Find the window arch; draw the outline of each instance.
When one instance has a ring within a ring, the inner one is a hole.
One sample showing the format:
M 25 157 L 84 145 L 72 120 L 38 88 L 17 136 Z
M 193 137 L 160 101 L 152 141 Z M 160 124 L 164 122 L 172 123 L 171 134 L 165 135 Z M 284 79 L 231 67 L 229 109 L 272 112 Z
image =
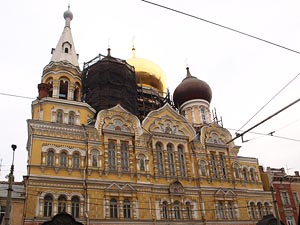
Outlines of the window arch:
M 108 164 L 109 170 L 116 170 L 116 145 L 115 141 L 110 140 L 108 144 Z
M 255 204 L 256 203 L 252 202 L 250 204 L 250 215 L 251 219 L 255 219 L 256 218 L 256 214 L 255 210 L 256 212 Z
M 53 150 L 49 150 L 47 154 L 47 166 L 54 166 L 54 151 Z
M 217 203 L 217 210 L 218 218 L 221 219 L 225 219 L 224 206 L 223 202 L 219 201 Z
M 62 152 L 60 155 L 60 166 L 63 167 L 67 167 L 67 153 L 66 152 Z
M 156 148 L 157 164 L 158 174 L 160 175 L 164 175 L 163 157 L 164 158 L 163 156 L 162 145 L 159 141 L 157 144 L 156 142 Z
M 180 203 L 177 201 L 175 201 L 174 204 L 174 215 L 175 219 L 179 220 L 180 218 L 181 220 L 180 207 Z
M 184 155 L 183 146 L 181 145 L 179 145 L 177 149 L 178 151 L 178 156 L 180 171 L 180 175 L 184 177 L 186 176 L 185 165 L 185 159 Z
M 59 123 L 63 123 L 63 111 L 61 110 L 57 110 L 56 115 L 56 122 Z
M 265 215 L 267 215 L 271 213 L 270 206 L 270 205 L 267 201 L 266 203 L 265 201 L 264 206 Z
M 68 117 L 68 124 L 71 125 L 75 125 L 75 112 L 71 111 L 70 110 Z
M 123 202 L 123 214 L 124 218 L 128 219 L 131 218 L 131 205 L 129 200 L 127 199 L 126 198 Z
M 168 164 L 170 176 L 175 176 L 174 160 L 173 149 L 173 147 L 170 143 L 169 145 L 168 143 L 167 148 Z
M 46 82 L 49 86 L 50 85 L 51 88 L 50 89 L 48 93 L 48 96 L 51 97 L 53 96 L 53 78 L 51 77 L 47 79 Z
M 255 172 L 253 168 L 251 168 L 250 171 L 250 180 L 253 181 L 255 180 Z
M 257 209 L 259 218 L 262 218 L 264 214 L 263 211 L 263 207 L 261 202 L 258 202 L 257 205 Z
M 217 167 L 216 157 L 215 153 L 211 153 L 211 162 L 212 174 L 212 178 L 218 178 Z
M 80 215 L 80 198 L 77 196 L 73 196 L 71 200 L 71 212 L 73 217 L 78 218 Z
M 113 199 L 110 200 L 110 218 L 118 218 L 118 209 L 117 200 L 113 198 Z
M 168 219 L 168 205 L 167 201 L 164 201 L 162 205 L 162 218 L 164 219 Z
M 44 198 L 44 216 L 47 217 L 51 217 L 52 215 L 52 214 L 53 198 L 51 194 L 46 194 Z
M 139 170 L 141 171 L 145 171 L 146 170 L 145 159 L 146 157 L 142 154 L 141 153 L 138 157 Z
M 129 153 L 128 146 L 128 142 L 121 142 L 121 167 L 122 171 L 123 171 L 127 172 L 128 170 Z
M 75 86 L 74 95 L 74 99 L 72 100 L 79 101 L 80 101 L 80 84 L 76 82 Z
M 92 163 L 91 161 L 92 167 L 98 167 L 98 158 L 99 152 L 96 150 L 92 150 L 91 153 L 91 159 Z
M 234 219 L 234 216 L 233 203 L 229 201 L 227 204 L 228 217 L 231 219 Z
M 237 180 L 238 179 L 240 178 L 239 167 L 239 166 L 236 162 L 234 165 L 233 163 L 233 168 L 234 176 Z
M 200 163 L 200 172 L 201 176 L 207 176 L 207 170 L 206 166 L 207 166 L 205 161 L 203 160 L 201 160 Z
M 219 164 L 220 162 L 220 167 L 221 175 L 223 179 L 226 179 L 227 175 L 226 174 L 226 164 L 225 155 L 221 154 L 220 153 Z
M 65 195 L 60 195 L 58 198 L 58 207 L 57 212 L 59 213 L 66 212 L 66 209 L 67 199 Z
M 193 219 L 192 218 L 192 210 L 191 203 L 190 202 L 186 202 L 186 206 L 185 204 L 186 210 L 186 218 L 189 220 Z
M 74 153 L 73 158 L 73 168 L 79 168 L 80 166 L 80 155 L 78 153 Z
M 67 99 L 68 95 L 69 82 L 66 80 L 60 80 L 59 93 L 59 98 L 62 99 Z
M 245 166 L 242 171 L 243 178 L 246 182 L 248 179 L 247 173 L 247 169 Z

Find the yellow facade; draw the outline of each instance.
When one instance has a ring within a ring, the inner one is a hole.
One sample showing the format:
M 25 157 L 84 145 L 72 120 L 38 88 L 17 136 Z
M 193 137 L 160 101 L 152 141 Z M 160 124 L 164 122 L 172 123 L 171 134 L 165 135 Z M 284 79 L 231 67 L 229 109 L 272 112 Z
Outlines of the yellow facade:
M 57 52 L 53 59 L 44 69 L 38 98 L 32 102 L 32 118 L 28 120 L 28 175 L 25 181 L 26 193 L 25 215 L 24 224 L 41 224 L 59 213 L 66 212 L 83 224 L 94 225 L 99 224 L 206 224 L 255 224 L 262 216 L 273 212 L 271 193 L 263 190 L 263 186 L 257 159 L 238 155 L 240 147 L 231 142 L 227 144 L 232 138 L 230 132 L 215 122 L 211 121 L 208 102 L 200 100 L 189 102 L 183 108 L 181 114 L 167 103 L 160 108 L 152 111 L 141 121 L 137 116 L 132 114 L 120 105 L 97 112 L 88 104 L 82 101 L 82 87 L 80 69 L 67 61 L 56 61 L 58 57 Z M 63 55 L 72 52 L 67 47 L 72 47 L 72 42 L 61 41 L 65 47 Z M 66 25 L 70 26 L 71 15 L 69 11 L 66 15 Z M 73 61 L 75 56 L 73 51 Z

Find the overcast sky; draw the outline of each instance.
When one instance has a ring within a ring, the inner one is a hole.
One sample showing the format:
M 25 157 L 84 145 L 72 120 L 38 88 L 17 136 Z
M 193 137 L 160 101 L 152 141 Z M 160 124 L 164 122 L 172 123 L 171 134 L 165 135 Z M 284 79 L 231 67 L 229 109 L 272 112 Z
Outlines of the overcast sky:
M 51 58 L 51 49 L 55 48 L 64 27 L 63 14 L 70 2 L 74 18 L 71 23 L 73 37 L 81 69 L 83 64 L 99 54 L 106 54 L 108 45 L 112 50 L 112 56 L 124 59 L 130 58 L 133 38 L 137 57 L 149 59 L 159 65 L 165 73 L 171 94 L 186 75 L 186 63 L 190 68 L 191 74 L 207 82 L 211 87 L 213 94 L 211 109 L 216 108 L 218 116 L 222 117 L 224 126 L 233 134 L 242 127 L 243 132 L 299 98 L 300 77 L 296 77 L 300 70 L 300 54 L 236 33 L 194 18 L 189 17 L 137 0 L 84 0 L 51 0 L 46 1 L 34 0 L 13 0 L 0 2 L 0 64 L 1 68 L 0 99 L 2 103 L 0 120 L 1 128 L 1 146 L 0 157 L 2 161 L 0 177 L 2 181 L 9 172 L 12 156 L 11 144 L 16 144 L 15 165 L 16 180 L 21 180 L 26 173 L 27 155 L 26 147 L 27 141 L 27 125 L 26 120 L 31 118 L 31 99 L 13 97 L 2 94 L 8 94 L 36 98 L 38 93 L 37 84 L 41 82 L 43 67 L 47 65 Z M 153 0 L 153 2 L 179 10 L 210 21 L 247 33 L 300 52 L 300 2 L 296 0 L 244 0 L 206 0 Z M 239 138 L 234 143 L 241 146 L 239 155 L 258 158 L 260 166 L 283 167 L 291 174 L 300 169 L 300 101 L 253 130 L 244 136 L 244 144 Z M 243 127 L 245 123 L 282 89 L 285 88 L 262 111 Z M 266 134 L 274 131 L 278 138 Z

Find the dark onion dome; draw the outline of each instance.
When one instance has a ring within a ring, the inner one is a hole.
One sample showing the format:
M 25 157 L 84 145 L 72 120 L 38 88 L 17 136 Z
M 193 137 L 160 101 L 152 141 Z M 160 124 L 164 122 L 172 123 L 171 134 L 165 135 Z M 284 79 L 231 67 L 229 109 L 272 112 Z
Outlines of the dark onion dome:
M 199 99 L 201 99 L 205 100 L 210 103 L 210 102 L 212 98 L 212 92 L 210 86 L 205 82 L 195 77 L 190 74 L 189 67 L 187 67 L 187 74 L 186 78 L 182 80 L 182 81 L 176 88 L 173 94 L 173 99 L 176 107 L 178 108 L 184 103 L 190 100 Z

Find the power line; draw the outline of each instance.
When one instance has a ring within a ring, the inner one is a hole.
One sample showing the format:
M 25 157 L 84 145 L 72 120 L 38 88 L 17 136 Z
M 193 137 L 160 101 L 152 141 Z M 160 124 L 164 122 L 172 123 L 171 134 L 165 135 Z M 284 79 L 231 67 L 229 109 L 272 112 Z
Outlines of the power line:
M 152 4 L 152 5 L 172 11 L 183 15 L 209 23 L 234 32 L 238 33 L 263 42 L 270 44 L 295 53 L 300 54 L 300 52 L 286 47 L 275 43 L 255 36 L 238 30 L 236 29 L 231 28 L 227 26 L 222 25 L 208 20 L 195 16 L 191 14 L 186 13 L 182 11 L 178 10 L 165 6 L 152 2 L 144 0 L 140 0 L 146 3 Z
M 238 132 L 246 126 L 258 113 L 262 111 L 262 109 L 263 109 L 276 97 L 290 84 L 300 75 L 300 73 L 299 73 L 291 80 L 281 89 L 264 105 L 246 122 L 237 132 Z
M 12 97 L 16 97 L 21 98 L 29 99 L 33 100 L 37 98 L 35 98 L 24 96 L 19 95 L 4 93 L 0 93 L 0 95 L 8 96 Z
M 262 124 L 273 117 L 290 107 L 300 101 L 300 98 L 298 98 L 298 99 L 291 103 L 275 113 L 265 119 L 257 124 L 253 126 L 247 130 L 240 134 L 238 133 L 237 132 L 236 137 L 227 142 L 226 144 L 228 144 L 236 139 L 240 137 L 244 137 L 242 136 L 258 126 Z
M 270 134 L 256 133 L 256 134 L 268 136 L 270 136 L 282 139 L 294 141 L 299 142 L 300 140 L 286 137 L 279 136 L 274 134 L 275 130 L 269 133 Z M 12 94 L 4 93 L 0 93 L 0 95 L 8 96 L 13 97 L 29 99 L 37 99 L 31 97 L 23 96 Z M 298 74 L 275 95 L 267 104 L 273 99 L 285 88 L 294 80 L 300 75 L 300 73 Z M 245 132 L 241 133 L 243 134 L 239 134 L 239 136 L 235 138 L 228 142 L 226 143 L 229 143 L 239 137 L 245 134 Z M 172 121 L 179 122 L 187 124 L 191 124 L 185 121 L 181 121 L 173 119 L 175 120 Z M 161 119 L 160 117 L 152 116 L 148 116 L 148 117 L 156 119 Z M 242 127 L 238 130 L 234 129 L 224 128 L 225 129 L 239 131 L 243 128 Z M 247 121 L 247 122 L 244 126 L 258 113 L 258 111 L 251 119 Z M 122 113 L 127 114 L 126 112 L 119 112 L 117 113 Z M 108 109 L 106 110 L 112 111 L 114 111 L 110 109 Z M 251 132 L 249 133 L 253 133 L 255 134 L 255 132 Z M 277 131 L 281 129 L 282 129 L 281 127 L 280 129 L 276 130 Z M 265 107 L 264 105 L 263 107 Z M 252 138 L 251 140 L 253 140 Z M 5 166 L 4 164 L 3 166 Z

